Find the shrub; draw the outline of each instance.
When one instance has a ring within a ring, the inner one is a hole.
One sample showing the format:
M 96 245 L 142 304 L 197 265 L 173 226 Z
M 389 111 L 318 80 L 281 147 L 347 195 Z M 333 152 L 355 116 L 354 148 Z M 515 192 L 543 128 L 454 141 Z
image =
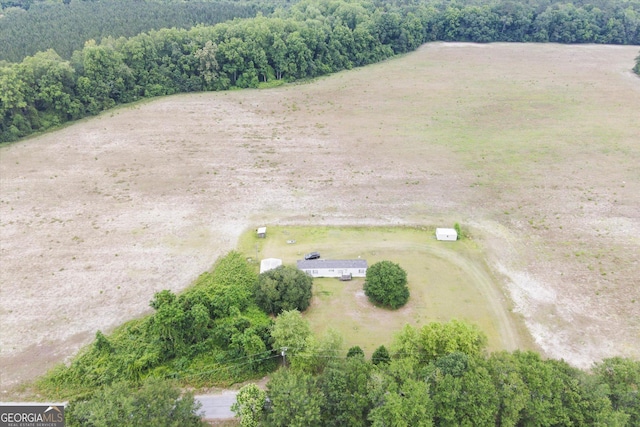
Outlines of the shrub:
M 461 228 L 459 224 L 460 223 L 455 223 L 454 228 L 456 231 L 458 240 L 462 239 L 463 236 Z
M 347 358 L 354 357 L 364 357 L 364 351 L 358 346 L 354 346 L 349 349 L 347 354 Z
M 382 345 L 376 349 L 372 355 L 371 361 L 372 360 L 373 365 L 388 364 L 390 361 L 390 356 L 388 351 L 384 345 Z

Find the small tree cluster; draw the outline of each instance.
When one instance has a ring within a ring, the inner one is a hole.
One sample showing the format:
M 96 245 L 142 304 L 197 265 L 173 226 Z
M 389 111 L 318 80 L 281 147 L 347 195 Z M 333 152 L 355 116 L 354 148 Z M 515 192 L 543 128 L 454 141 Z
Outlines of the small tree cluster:
M 366 275 L 364 286 L 364 291 L 368 298 L 375 303 L 389 308 L 396 309 L 406 304 L 410 295 L 407 283 L 407 274 L 399 265 L 390 261 L 381 261 L 368 268 Z

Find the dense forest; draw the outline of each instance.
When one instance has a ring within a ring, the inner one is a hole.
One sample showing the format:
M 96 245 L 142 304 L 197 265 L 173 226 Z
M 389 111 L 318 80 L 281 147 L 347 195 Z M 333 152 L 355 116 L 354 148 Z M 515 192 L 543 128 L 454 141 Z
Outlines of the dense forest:
M 67 60 L 61 57 L 55 46 L 26 58 L 18 63 L 0 63 L 0 142 L 10 141 L 138 99 L 181 92 L 243 88 L 313 77 L 376 62 L 397 54 L 408 52 L 429 41 L 602 43 L 623 44 L 640 44 L 640 0 L 609 0 L 597 2 L 598 6 L 533 0 L 526 3 L 498 1 L 492 3 L 423 1 L 381 2 L 366 0 L 303 0 L 286 9 L 278 8 L 272 14 L 234 20 L 211 26 L 198 25 L 190 29 L 176 28 L 152 30 L 129 37 L 103 36 L 100 42 L 90 39 Z M 13 19 L 12 13 L 0 19 Z
M 50 399 L 69 399 L 66 415 L 69 425 L 129 425 L 133 416 L 159 420 L 164 416 L 178 417 L 180 421 L 160 425 L 198 425 L 192 395 L 179 399 L 176 387 L 193 388 L 226 385 L 272 373 L 265 392 L 250 384 L 241 389 L 234 408 L 245 426 L 461 426 L 465 425 L 502 426 L 573 426 L 640 426 L 640 362 L 622 358 L 605 359 L 586 372 L 572 367 L 563 361 L 542 359 L 536 352 L 524 351 L 487 353 L 487 338 L 476 326 L 458 320 L 415 327 L 408 325 L 398 332 L 388 349 L 382 344 L 367 358 L 359 346 L 344 350 L 341 335 L 330 330 L 320 337 L 313 334 L 308 323 L 298 310 L 287 310 L 272 318 L 256 304 L 260 276 L 242 254 L 233 251 L 218 261 L 212 272 L 203 274 L 190 289 L 179 295 L 163 290 L 152 299 L 153 314 L 127 323 L 108 336 L 98 332 L 93 343 L 85 349 L 68 365 L 61 365 L 39 381 L 36 391 Z
M 196 25 L 212 25 L 237 18 L 250 18 L 260 13 L 267 15 L 273 12 L 277 7 L 291 5 L 285 0 L 203 0 L 186 2 L 169 0 L 165 1 L 111 0 L 56 0 L 35 1 L 27 0 L 6 0 L 1 2 L 3 10 L 4 19 L 0 19 L 0 61 L 19 62 L 27 56 L 33 55 L 38 52 L 53 49 L 64 59 L 69 59 L 74 51 L 82 49 L 86 40 L 92 39 L 99 42 L 105 37 L 130 37 L 146 31 L 168 28 L 180 28 L 189 29 Z
M 19 62 L 26 57 L 53 48 L 63 59 L 70 59 L 74 51 L 82 49 L 86 40 L 92 39 L 99 42 L 106 37 L 131 37 L 146 31 L 168 28 L 190 28 L 198 24 L 211 25 L 237 18 L 247 18 L 255 16 L 258 10 L 266 14 L 272 12 L 273 8 L 259 8 L 254 4 L 223 2 L 207 2 L 165 3 L 113 0 L 75 1 L 68 4 L 56 3 L 37 3 L 30 7 L 28 11 L 16 8 L 7 10 L 4 18 L 0 20 L 0 60 Z

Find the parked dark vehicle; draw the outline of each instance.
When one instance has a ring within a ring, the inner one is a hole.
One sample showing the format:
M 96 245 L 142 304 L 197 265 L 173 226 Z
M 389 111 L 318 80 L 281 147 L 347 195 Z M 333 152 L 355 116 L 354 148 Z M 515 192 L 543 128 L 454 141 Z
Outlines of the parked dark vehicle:
M 316 252 L 312 252 L 307 254 L 306 254 L 304 258 L 306 260 L 310 260 L 319 259 L 320 257 L 320 253 Z

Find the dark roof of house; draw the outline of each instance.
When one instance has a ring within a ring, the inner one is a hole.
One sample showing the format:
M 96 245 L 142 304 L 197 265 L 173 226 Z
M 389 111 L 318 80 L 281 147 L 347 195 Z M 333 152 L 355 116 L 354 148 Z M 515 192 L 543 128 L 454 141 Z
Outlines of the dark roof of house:
M 318 259 L 313 260 L 301 260 L 297 261 L 297 267 L 302 270 L 307 269 L 340 268 L 367 268 L 367 264 L 366 260 L 359 259 L 353 260 L 340 260 Z

